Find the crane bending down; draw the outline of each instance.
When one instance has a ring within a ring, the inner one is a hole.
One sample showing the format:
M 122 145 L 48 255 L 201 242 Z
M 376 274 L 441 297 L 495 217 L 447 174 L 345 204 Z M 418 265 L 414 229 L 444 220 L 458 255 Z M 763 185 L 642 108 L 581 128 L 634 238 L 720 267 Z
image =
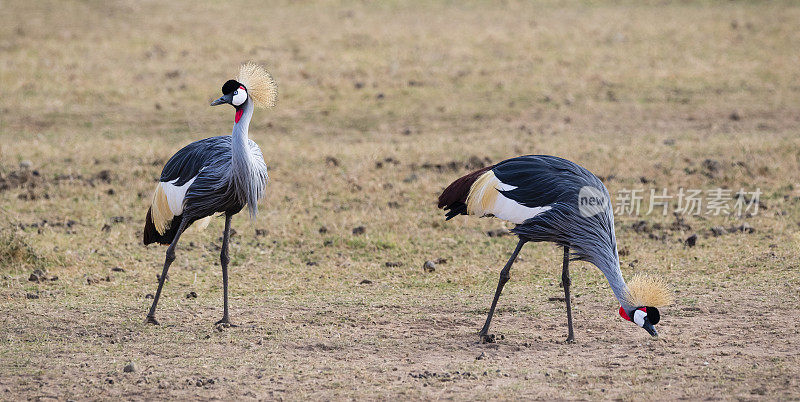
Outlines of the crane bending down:
M 493 314 L 504 285 L 508 281 L 510 269 L 525 242 L 553 242 L 564 247 L 562 277 L 567 311 L 568 331 L 567 343 L 574 341 L 570 296 L 570 280 L 568 266 L 570 259 L 590 262 L 602 271 L 621 306 L 618 313 L 625 319 L 634 322 L 653 336 L 658 336 L 653 325 L 659 322 L 660 314 L 657 308 L 669 304 L 670 295 L 664 282 L 655 277 L 637 276 L 627 285 L 621 273 L 614 230 L 614 221 L 608 190 L 596 176 L 584 168 L 570 161 L 558 157 L 542 155 L 530 155 L 510 159 L 468 174 L 449 185 L 439 197 L 438 207 L 446 209 L 446 220 L 461 215 L 493 216 L 516 224 L 512 231 L 520 238 L 516 248 L 502 270 L 494 298 L 485 323 L 479 334 L 483 342 L 493 342 L 495 337 L 488 332 Z
M 223 277 L 224 316 L 215 324 L 230 325 L 228 305 L 228 247 L 231 218 L 247 205 L 251 219 L 255 219 L 257 212 L 257 203 L 264 195 L 268 179 L 267 168 L 260 149 L 256 143 L 248 138 L 248 130 L 255 106 L 273 107 L 277 99 L 277 87 L 271 75 L 261 67 L 253 63 L 241 65 L 237 80 L 229 80 L 222 87 L 223 96 L 210 105 L 231 104 L 235 109 L 234 125 L 231 135 L 212 137 L 197 141 L 186 146 L 170 158 L 163 170 L 146 217 L 143 239 L 145 245 L 156 242 L 169 245 L 159 283 L 146 322 L 156 324 L 155 312 L 169 268 L 175 257 L 175 249 L 182 233 L 196 221 L 201 228 L 205 227 L 214 213 L 225 213 L 225 223 L 220 258 Z

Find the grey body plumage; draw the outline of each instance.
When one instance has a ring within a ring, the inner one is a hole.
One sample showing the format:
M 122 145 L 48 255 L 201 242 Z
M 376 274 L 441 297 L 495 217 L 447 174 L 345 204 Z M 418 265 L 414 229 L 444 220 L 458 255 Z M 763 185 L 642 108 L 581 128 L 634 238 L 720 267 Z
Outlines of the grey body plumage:
M 180 171 L 177 184 L 181 185 L 192 178 L 196 178 L 188 188 L 184 200 L 184 216 L 197 219 L 219 212 L 227 212 L 238 213 L 246 204 L 251 218 L 255 219 L 257 214 L 257 203 L 264 195 L 268 179 L 267 168 L 260 149 L 256 143 L 248 138 L 248 128 L 253 111 L 252 101 L 247 100 L 241 119 L 235 124 L 231 135 L 213 137 L 198 141 L 182 149 L 172 157 L 162 173 L 161 182 L 168 182 L 174 180 L 174 170 Z M 173 162 L 175 166 L 190 166 L 194 169 L 168 169 Z
M 623 311 L 630 314 L 642 307 L 631 303 L 630 292 L 621 272 L 614 229 L 614 219 L 608 191 L 599 178 L 584 168 L 568 160 L 548 155 L 529 155 L 510 159 L 469 174 L 455 181 L 445 189 L 439 198 L 439 208 L 445 208 L 448 220 L 460 214 L 486 216 L 495 216 L 517 224 L 511 231 L 519 237 L 519 243 L 503 270 L 487 320 L 480 333 L 482 338 L 489 341 L 493 339 L 488 333 L 490 322 L 504 284 L 508 281 L 510 269 L 523 245 L 528 242 L 553 242 L 564 247 L 562 278 L 567 306 L 569 333 L 567 341 L 574 340 L 569 295 L 570 281 L 568 267 L 569 261 L 580 260 L 590 262 L 603 272 Z M 582 210 L 582 197 L 588 195 L 597 198 L 588 210 Z M 645 328 L 653 335 L 657 333 L 648 322 Z M 653 308 L 651 316 L 659 314 L 653 306 L 647 308 Z
M 518 187 L 514 190 L 501 192 L 511 199 L 527 205 L 549 205 L 551 209 L 533 217 L 510 230 L 526 240 L 537 242 L 553 242 L 570 248 L 570 260 L 580 260 L 592 263 L 602 271 L 620 304 L 627 309 L 633 308 L 626 299 L 627 287 L 621 273 L 616 240 L 613 211 L 610 202 L 605 203 L 602 211 L 586 218 L 580 211 L 580 189 L 587 187 L 597 189 L 607 201 L 611 200 L 609 193 L 602 181 L 586 169 L 566 159 L 542 155 L 517 157 L 501 163 L 495 169 L 496 176 L 503 182 Z

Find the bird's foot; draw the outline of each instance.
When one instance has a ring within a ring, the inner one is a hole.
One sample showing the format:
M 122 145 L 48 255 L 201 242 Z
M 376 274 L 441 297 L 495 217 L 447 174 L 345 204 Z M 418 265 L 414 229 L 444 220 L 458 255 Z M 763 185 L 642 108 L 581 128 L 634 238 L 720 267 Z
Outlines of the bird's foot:
M 575 342 L 574 337 L 573 335 L 569 335 L 565 341 L 564 340 L 564 344 L 574 344 Z
M 148 315 L 145 321 L 146 324 L 159 325 L 161 324 L 156 320 L 154 316 L 152 316 Z
M 480 339 L 480 343 L 484 344 L 489 343 L 494 343 L 496 342 L 496 338 L 494 334 L 479 333 Z
M 214 325 L 216 327 L 226 328 L 233 327 L 238 327 L 238 325 L 232 324 L 230 321 L 228 316 L 224 316 L 221 320 L 217 321 Z

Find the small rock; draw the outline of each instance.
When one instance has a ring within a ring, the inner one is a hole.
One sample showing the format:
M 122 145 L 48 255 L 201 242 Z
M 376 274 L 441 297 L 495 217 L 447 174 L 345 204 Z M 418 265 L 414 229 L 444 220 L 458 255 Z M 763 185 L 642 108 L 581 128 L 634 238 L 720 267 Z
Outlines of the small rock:
M 265 229 L 255 229 L 255 235 L 259 237 L 264 236 L 266 236 L 268 233 L 269 232 Z
M 39 299 L 40 296 L 38 294 L 29 292 L 29 293 L 26 294 L 26 298 L 29 299 Z
M 405 178 L 403 180 L 404 183 L 411 183 L 419 179 L 417 175 L 412 173 L 413 174 L 411 174 Z
M 363 226 L 359 226 L 352 229 L 352 234 L 355 235 L 361 235 L 365 233 L 366 232 L 366 228 Z
M 305 265 L 310 266 L 316 266 L 319 264 L 315 261 L 309 261 L 305 263 L 307 264 Z
M 741 117 L 738 111 L 734 111 L 729 115 L 729 119 L 733 121 L 737 121 L 741 120 Z
M 34 282 L 40 282 L 44 280 L 45 279 L 44 274 L 41 270 L 37 269 L 30 274 L 30 275 L 28 279 L 29 281 Z
M 691 225 L 688 224 L 682 216 L 676 213 L 675 216 L 675 221 L 670 225 L 670 229 L 674 231 L 691 231 L 692 229 Z
M 673 139 L 665 139 L 663 142 L 664 145 L 666 145 L 670 146 L 675 145 L 675 140 Z
M 721 172 L 722 168 L 721 163 L 715 160 L 711 159 L 705 159 L 702 163 L 702 167 L 705 171 L 704 170 L 703 174 L 710 178 L 714 178 L 716 176 Z
M 340 163 L 338 159 L 332 156 L 327 156 L 325 160 L 325 161 L 328 166 L 332 166 L 334 167 L 339 166 Z
M 136 371 L 136 367 L 134 363 L 133 362 L 129 362 L 123 369 L 123 372 L 127 373 L 131 373 Z
M 194 291 L 190 291 L 190 292 L 186 294 L 186 298 L 189 299 L 196 299 L 198 296 L 196 292 Z
M 505 229 L 494 229 L 486 232 L 489 238 L 490 237 L 501 237 L 506 236 L 511 234 L 512 233 Z
M 31 169 L 33 165 L 33 163 L 29 160 L 24 160 L 19 163 L 19 167 L 22 169 Z
M 95 178 L 104 182 L 109 183 L 111 182 L 111 177 L 112 175 L 110 170 L 102 170 L 96 174 Z
M 693 247 L 696 245 L 697 239 L 698 238 L 697 234 L 692 234 L 692 235 L 687 238 L 686 237 L 685 244 L 689 247 Z
M 438 258 L 433 262 L 436 264 L 446 264 L 448 261 L 448 259 L 446 258 Z
M 386 262 L 385 265 L 387 267 L 399 267 L 403 266 L 403 263 L 401 262 Z
M 647 221 L 643 220 L 639 220 L 631 225 L 631 228 L 637 233 L 648 233 L 652 230 L 651 229 Z
M 112 268 L 111 267 L 111 271 L 116 272 L 124 272 L 126 271 L 122 268 L 117 266 Z
M 720 226 L 715 226 L 710 229 L 713 235 L 716 237 L 723 235 L 727 233 L 727 231 L 724 227 Z
M 738 226 L 734 226 L 728 229 L 731 232 L 740 232 L 742 233 L 751 234 L 755 232 L 755 229 L 746 222 L 745 222 Z
M 436 268 L 436 266 L 434 262 L 429 260 L 427 261 L 425 261 L 423 265 L 423 270 L 426 272 L 434 272 Z
M 565 302 L 566 301 L 565 297 L 549 297 L 548 300 L 549 301 Z
M 325 226 L 321 226 L 318 230 L 318 231 L 320 234 L 324 234 L 328 233 L 328 228 Z
M 359 284 L 372 284 L 373 282 L 371 280 L 365 279 L 361 281 L 360 280 Z

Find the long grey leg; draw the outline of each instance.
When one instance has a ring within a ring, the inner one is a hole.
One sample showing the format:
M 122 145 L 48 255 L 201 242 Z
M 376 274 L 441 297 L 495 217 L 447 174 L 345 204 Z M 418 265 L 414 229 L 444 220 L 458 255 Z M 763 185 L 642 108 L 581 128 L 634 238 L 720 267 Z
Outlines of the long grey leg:
M 166 253 L 165 261 L 162 273 L 159 279 L 159 284 L 151 307 L 146 319 L 146 323 L 159 325 L 158 321 L 155 318 L 156 307 L 170 266 L 175 259 L 175 249 L 181 235 L 185 229 L 187 220 L 189 221 L 188 217 L 184 217 L 174 238 L 167 250 Z
M 223 277 L 223 287 L 224 309 L 223 318 L 214 324 L 216 325 L 223 324 L 229 326 L 236 326 L 231 324 L 229 319 L 228 298 L 228 274 L 227 269 L 229 261 L 228 247 L 230 227 L 232 215 L 226 213 L 225 227 L 224 231 L 220 257 Z
M 483 342 L 494 342 L 494 336 L 488 334 L 489 327 L 498 301 L 503 288 L 505 284 L 510 278 L 510 269 L 517 257 L 522 247 L 527 242 L 521 238 L 510 258 L 500 273 L 500 278 L 492 304 L 485 323 L 479 334 Z
M 570 287 L 571 283 L 569 273 L 569 247 L 564 245 L 564 254 L 562 274 L 562 284 L 564 289 L 567 313 L 568 327 L 568 336 L 565 343 L 570 343 L 574 342 L 574 337 L 571 308 Z

